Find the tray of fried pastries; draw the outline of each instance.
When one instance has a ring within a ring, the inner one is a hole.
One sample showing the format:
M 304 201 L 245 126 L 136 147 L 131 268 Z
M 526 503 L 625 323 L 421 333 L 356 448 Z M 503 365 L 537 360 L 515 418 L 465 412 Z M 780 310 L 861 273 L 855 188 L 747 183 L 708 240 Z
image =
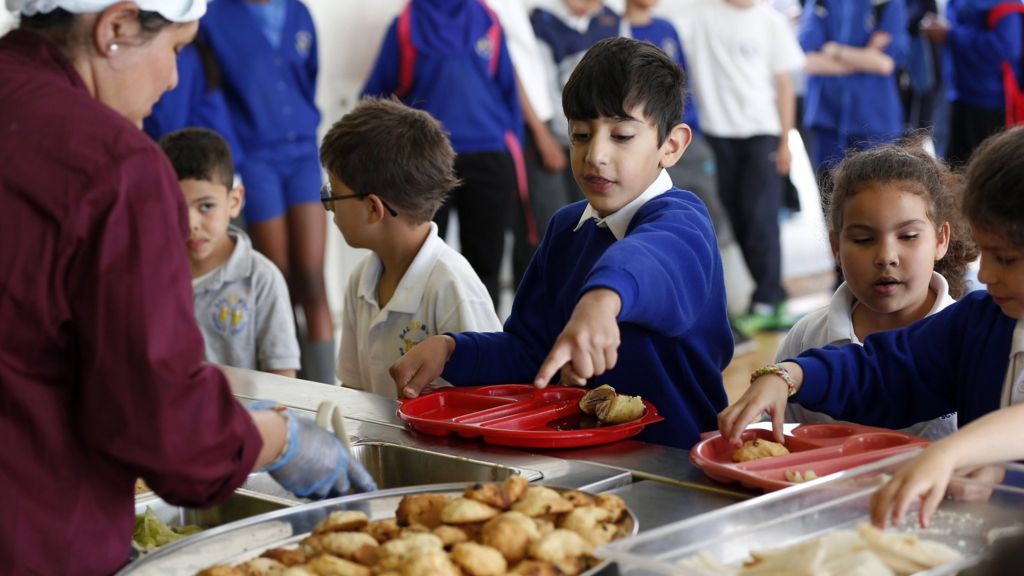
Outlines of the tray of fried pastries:
M 784 434 L 784 443 L 775 442 L 771 430 L 759 427 L 750 427 L 741 435 L 742 447 L 732 446 L 717 434 L 707 437 L 691 448 L 691 461 L 713 479 L 725 483 L 739 483 L 749 488 L 771 491 L 806 482 L 929 444 L 928 440 L 889 429 L 845 424 L 806 424 L 797 426 Z
M 590 390 L 578 387 L 553 386 L 542 389 L 522 384 L 503 384 L 485 386 L 444 388 L 401 403 L 397 414 L 413 429 L 426 434 L 442 436 L 455 434 L 467 438 L 480 438 L 491 444 L 535 448 L 565 448 L 590 446 L 613 442 L 635 436 L 646 426 L 663 420 L 652 403 L 639 397 L 619 394 L 610 386 L 604 385 Z
M 156 551 L 129 565 L 118 574 L 175 576 L 332 575 L 473 576 L 515 574 L 595 574 L 604 568 L 592 553 L 598 546 L 638 533 L 637 519 L 618 496 L 530 484 L 524 477 L 513 476 L 500 483 L 442 484 L 386 490 L 302 505 L 225 525 Z
M 943 501 L 925 529 L 917 523 L 917 503 L 913 505 L 904 524 L 878 529 L 869 523 L 869 501 L 876 490 L 902 464 L 918 453 L 912 450 L 782 491 L 778 491 L 653 529 L 635 537 L 610 543 L 595 552 L 599 558 L 615 561 L 619 576 L 647 576 L 669 574 L 676 576 L 794 576 L 801 575 L 870 576 L 967 574 L 961 570 L 979 563 L 997 540 L 1024 531 L 1024 490 L 1020 485 L 1024 467 L 1013 463 L 988 468 L 985 475 L 972 478 L 954 477 Z

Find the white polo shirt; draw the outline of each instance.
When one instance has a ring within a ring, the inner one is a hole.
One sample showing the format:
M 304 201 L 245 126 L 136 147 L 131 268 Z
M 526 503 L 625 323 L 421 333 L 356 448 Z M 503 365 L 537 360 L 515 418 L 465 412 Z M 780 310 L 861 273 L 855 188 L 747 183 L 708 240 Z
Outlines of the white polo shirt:
M 828 306 L 812 312 L 797 322 L 785 337 L 776 355 L 777 362 L 796 357 L 804 351 L 813 348 L 851 343 L 861 344 L 854 331 L 852 316 L 858 302 L 845 282 L 837 289 Z M 954 433 L 957 428 L 956 413 L 925 422 L 920 422 L 902 430 L 906 433 L 936 440 Z M 926 316 L 933 315 L 956 302 L 949 294 L 947 280 L 940 274 L 934 271 L 928 288 L 936 294 L 936 300 Z M 797 404 L 789 404 L 786 411 L 786 422 L 828 423 L 836 421 L 824 414 L 809 410 Z
M 436 225 L 430 222 L 430 234 L 400 281 L 395 293 L 382 310 L 378 303 L 378 293 L 383 264 L 378 256 L 371 254 L 358 264 L 349 280 L 345 296 L 340 350 L 337 375 L 344 386 L 396 398 L 397 388 L 388 371 L 390 366 L 415 345 L 430 336 L 451 332 L 475 331 L 482 332 L 502 331 L 502 326 L 495 312 L 493 303 L 485 287 L 464 257 L 446 244 L 438 235 Z M 431 387 L 448 385 L 444 380 L 438 379 Z

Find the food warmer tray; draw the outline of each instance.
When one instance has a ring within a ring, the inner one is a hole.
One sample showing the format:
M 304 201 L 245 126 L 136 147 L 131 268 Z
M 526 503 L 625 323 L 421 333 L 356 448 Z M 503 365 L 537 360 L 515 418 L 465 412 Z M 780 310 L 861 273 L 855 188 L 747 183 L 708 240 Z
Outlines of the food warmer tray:
M 394 517 L 399 502 L 405 495 L 425 493 L 442 493 L 454 497 L 461 496 L 466 487 L 475 483 L 460 482 L 397 488 L 368 493 L 355 494 L 292 507 L 256 516 L 207 530 L 164 546 L 127 565 L 115 576 L 193 576 L 202 569 L 217 564 L 237 564 L 258 556 L 266 549 L 278 547 L 293 547 L 310 534 L 315 525 L 335 510 L 356 510 L 364 512 L 372 521 Z M 589 576 L 601 575 L 611 564 L 603 561 L 583 574 Z M 639 529 L 637 518 L 628 507 L 626 511 L 632 524 L 631 534 L 635 535 Z M 561 492 L 567 489 L 548 486 Z
M 705 551 L 727 565 L 736 565 L 748 559 L 749 550 L 784 547 L 840 529 L 855 529 L 856 523 L 868 521 L 868 502 L 882 481 L 920 451 L 913 450 L 865 465 L 654 529 L 639 536 L 610 543 L 596 551 L 598 558 L 616 561 L 620 576 L 645 576 L 666 574 L 704 576 L 704 572 L 678 565 L 679 561 Z M 930 576 L 952 574 L 981 560 L 996 534 L 1021 528 L 1024 517 L 1024 489 L 1014 484 L 994 484 L 954 477 L 950 485 L 992 490 L 991 496 L 983 501 L 944 500 L 926 530 L 917 526 L 916 505 L 909 511 L 904 525 L 888 529 L 917 534 L 921 538 L 940 542 L 957 550 L 965 557 L 963 561 L 945 565 L 919 574 Z M 1003 464 L 1015 484 L 1024 476 L 1024 465 Z

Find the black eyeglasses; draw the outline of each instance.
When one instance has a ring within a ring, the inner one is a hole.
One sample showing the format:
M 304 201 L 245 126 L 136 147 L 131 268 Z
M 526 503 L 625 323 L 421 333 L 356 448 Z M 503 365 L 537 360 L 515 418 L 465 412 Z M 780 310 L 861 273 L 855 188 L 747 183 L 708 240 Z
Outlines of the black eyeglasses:
M 332 211 L 332 206 L 333 202 L 348 199 L 365 199 L 369 194 L 358 194 L 334 195 L 329 183 L 323 185 L 320 190 L 320 198 L 326 211 Z M 392 217 L 397 217 L 398 213 L 388 204 L 384 200 L 378 196 L 381 203 Z

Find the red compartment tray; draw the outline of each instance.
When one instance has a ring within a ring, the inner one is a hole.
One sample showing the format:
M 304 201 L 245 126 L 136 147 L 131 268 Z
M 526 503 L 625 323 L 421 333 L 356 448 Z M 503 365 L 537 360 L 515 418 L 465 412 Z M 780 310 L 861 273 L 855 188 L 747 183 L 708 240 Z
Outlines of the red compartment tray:
M 701 441 L 692 448 L 690 453 L 691 461 L 713 479 L 725 483 L 739 483 L 746 487 L 771 491 L 795 485 L 784 477 L 786 471 L 805 473 L 810 470 L 820 477 L 881 459 L 891 455 L 928 444 L 926 439 L 883 428 L 846 424 L 806 424 L 798 426 L 784 436 L 784 444 L 790 450 L 790 454 L 739 463 L 733 462 L 731 457 L 735 449 L 718 434 Z M 774 440 L 772 430 L 760 428 L 748 428 L 742 435 L 742 441 L 761 439 Z
M 510 446 L 536 448 L 564 448 L 590 446 L 613 442 L 634 436 L 646 426 L 664 420 L 651 403 L 644 400 L 646 411 L 640 419 L 621 424 L 580 428 L 581 417 L 586 419 L 578 407 L 579 400 L 589 389 L 576 387 L 552 386 L 541 390 L 527 384 L 505 384 L 474 387 L 446 388 L 401 402 L 397 414 L 413 429 L 426 434 L 440 436 L 455 434 L 468 438 L 480 437 L 487 443 Z

